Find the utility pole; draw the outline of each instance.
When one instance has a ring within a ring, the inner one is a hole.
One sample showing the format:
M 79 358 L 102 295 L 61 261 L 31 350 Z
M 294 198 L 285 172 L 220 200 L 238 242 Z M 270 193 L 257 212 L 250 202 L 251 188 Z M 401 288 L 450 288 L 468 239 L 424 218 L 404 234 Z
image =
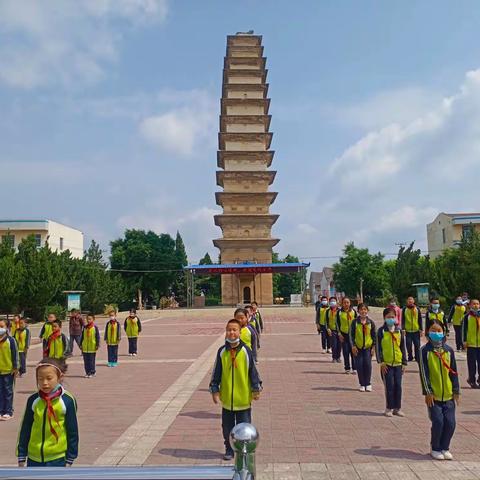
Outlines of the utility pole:
M 363 280 L 364 282 L 363 278 L 360 278 L 360 300 L 362 304 L 364 302 L 363 295 Z

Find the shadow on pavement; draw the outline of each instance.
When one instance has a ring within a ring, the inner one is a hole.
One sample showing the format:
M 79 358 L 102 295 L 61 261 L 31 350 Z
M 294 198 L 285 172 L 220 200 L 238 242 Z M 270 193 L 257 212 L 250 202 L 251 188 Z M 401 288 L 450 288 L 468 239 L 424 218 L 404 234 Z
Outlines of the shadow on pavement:
M 357 391 L 359 390 L 355 388 L 343 387 L 328 386 L 326 387 L 316 387 L 312 388 L 312 390 L 325 391 L 330 391 L 334 392 L 343 391 Z
M 462 414 L 471 415 L 480 415 L 480 411 L 459 411 L 458 413 Z
M 416 452 L 408 450 L 402 449 L 385 449 L 374 447 L 371 448 L 359 449 L 354 450 L 354 454 L 355 453 L 362 455 L 382 457 L 389 458 L 399 459 L 414 460 L 429 460 L 429 457 L 423 454 Z
M 344 375 L 346 374 L 342 371 L 343 372 L 337 371 L 304 371 L 301 373 L 306 374 L 315 374 L 334 375 Z
M 165 448 L 158 451 L 158 453 L 178 458 L 199 459 L 203 459 L 207 460 L 212 459 L 217 459 L 221 458 L 221 453 L 217 451 L 209 450 L 178 449 L 169 448 Z
M 221 418 L 221 414 L 205 411 L 194 411 L 192 412 L 188 412 L 180 413 L 179 416 L 183 416 L 188 417 L 199 419 L 216 419 Z
M 384 416 L 383 413 L 360 410 L 344 410 L 338 409 L 340 410 L 334 410 L 326 412 L 326 413 L 334 415 L 356 416 L 373 416 L 377 417 L 377 416 L 381 417 Z

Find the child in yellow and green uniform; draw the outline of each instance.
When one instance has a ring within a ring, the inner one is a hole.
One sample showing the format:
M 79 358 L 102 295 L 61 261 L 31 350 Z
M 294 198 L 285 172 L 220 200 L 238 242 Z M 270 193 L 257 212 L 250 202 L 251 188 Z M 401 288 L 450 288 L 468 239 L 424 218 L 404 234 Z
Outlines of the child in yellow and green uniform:
M 315 319 L 318 331 L 321 336 L 322 353 L 331 353 L 330 338 L 331 338 L 327 333 L 327 329 L 326 320 L 328 308 L 329 307 L 328 300 L 327 296 L 322 296 L 316 310 L 316 317 Z
M 13 408 L 14 390 L 15 378 L 18 372 L 19 364 L 18 350 L 16 341 L 8 334 L 6 321 L 2 319 L 0 322 L 0 420 L 5 421 L 10 420 L 13 416 Z
M 448 316 L 448 323 L 452 323 L 455 333 L 455 338 L 456 348 L 457 352 L 463 350 L 462 327 L 464 317 L 467 310 L 467 308 L 464 304 L 461 294 L 456 299 L 455 304 L 452 305 Z
M 453 456 L 449 451 L 451 439 L 454 433 L 456 424 L 455 417 L 455 403 L 458 404 L 460 391 L 455 356 L 453 349 L 445 343 L 445 335 L 441 325 L 433 323 L 428 333 L 428 343 L 421 348 L 419 365 L 422 388 L 432 425 L 431 430 L 431 456 L 437 460 L 452 460 Z
M 21 318 L 18 325 L 15 330 L 13 336 L 17 343 L 19 355 L 19 377 L 21 378 L 26 372 L 26 362 L 27 354 L 30 344 L 30 332 L 26 324 L 25 319 Z
M 56 315 L 52 313 L 51 313 L 47 315 L 47 320 L 43 325 L 40 331 L 39 336 L 42 340 L 43 345 L 43 349 L 45 350 L 47 343 L 48 338 L 49 338 L 52 333 L 53 329 L 53 323 L 56 319 Z
M 98 328 L 94 323 L 96 317 L 92 314 L 87 314 L 87 324 L 83 327 L 80 343 L 84 362 L 85 374 L 85 378 L 90 378 L 96 376 L 96 353 L 100 345 L 100 337 Z
M 329 302 L 329 307 L 326 313 L 326 322 L 327 334 L 330 339 L 331 350 L 332 356 L 332 363 L 341 363 L 340 357 L 341 355 L 341 347 L 337 323 L 337 316 L 338 310 L 337 299 L 334 297 L 330 297 Z
M 380 365 L 381 373 L 381 377 L 385 387 L 386 405 L 385 416 L 389 417 L 396 416 L 403 417 L 404 415 L 401 409 L 402 393 L 402 379 L 405 368 L 407 364 L 407 356 L 405 346 L 405 338 L 404 334 L 397 323 L 398 319 L 396 308 L 388 307 L 383 311 L 384 325 L 378 329 L 376 347 L 376 351 L 377 361 Z
M 62 324 L 60 320 L 55 320 L 51 323 L 52 327 L 52 333 L 47 339 L 46 345 L 43 352 L 43 356 L 47 357 L 60 359 L 68 356 L 68 342 L 66 336 L 62 333 L 61 328 Z
M 263 319 L 261 314 L 258 308 L 258 304 L 255 300 L 251 303 L 252 307 L 254 316 L 255 316 L 256 324 L 258 328 L 260 333 L 263 332 L 264 328 Z
M 480 388 L 480 302 L 477 298 L 470 301 L 470 307 L 469 311 L 465 316 L 463 322 L 463 337 L 464 347 L 467 351 L 467 356 L 468 378 L 467 383 L 473 388 Z
M 106 325 L 104 335 L 104 340 L 107 346 L 108 367 L 116 367 L 118 364 L 118 349 L 121 338 L 121 330 L 119 322 L 116 319 L 116 315 L 114 311 L 109 311 L 109 320 Z
M 356 318 L 356 313 L 351 306 L 351 300 L 347 297 L 342 298 L 342 308 L 337 313 L 337 323 L 338 337 L 340 341 L 343 356 L 345 373 L 349 373 L 356 374 L 355 360 L 352 353 L 351 344 L 349 340 L 351 322 Z
M 408 357 L 407 359 L 410 363 L 414 358 L 418 363 L 421 341 L 421 337 L 423 336 L 424 328 L 422 315 L 420 309 L 416 306 L 414 298 L 411 296 L 407 298 L 407 305 L 402 309 L 402 329 L 406 338 L 406 348 Z M 411 350 L 413 345 L 413 351 Z
M 36 378 L 38 391 L 28 398 L 18 437 L 17 454 L 19 467 L 24 467 L 26 462 L 28 467 L 60 467 L 71 466 L 78 455 L 78 446 L 79 440 L 77 416 L 77 406 L 75 398 L 62 387 L 62 382 L 66 368 L 65 361 L 46 357 L 40 361 L 36 369 Z
M 372 366 L 372 356 L 375 350 L 376 336 L 376 331 L 375 324 L 368 316 L 368 306 L 361 302 L 358 306 L 358 317 L 352 321 L 350 328 L 350 333 L 348 339 L 354 358 L 360 386 L 359 389 L 362 392 L 372 392 L 371 382 Z
M 128 316 L 125 320 L 124 325 L 124 329 L 128 338 L 129 352 L 129 356 L 137 356 L 138 348 L 138 337 L 142 330 L 140 319 L 136 315 L 136 309 L 131 309 Z
M 440 324 L 444 330 L 445 334 L 448 335 L 449 333 L 447 318 L 444 313 L 440 306 L 440 302 L 438 297 L 433 297 L 430 301 L 430 305 L 426 313 L 425 318 L 425 329 L 428 331 L 430 327 L 434 322 Z
M 257 349 L 256 332 L 252 325 L 248 324 L 248 312 L 242 308 L 237 308 L 234 313 L 234 318 L 240 322 L 241 328 L 241 332 L 240 337 L 243 342 L 251 349 L 255 362 L 257 362 Z
M 251 400 L 258 400 L 262 386 L 255 364 L 251 350 L 240 340 L 240 333 L 241 325 L 237 320 L 233 319 L 227 322 L 225 344 L 218 350 L 210 384 L 210 391 L 215 404 L 222 403 L 222 426 L 225 448 L 224 460 L 229 460 L 233 459 L 233 451 L 230 445 L 229 436 L 232 429 L 236 424 L 244 422 L 251 423 Z
M 16 329 L 18 329 L 20 324 L 21 316 L 15 313 L 13 321 L 10 326 L 10 336 L 13 337 L 14 337 Z

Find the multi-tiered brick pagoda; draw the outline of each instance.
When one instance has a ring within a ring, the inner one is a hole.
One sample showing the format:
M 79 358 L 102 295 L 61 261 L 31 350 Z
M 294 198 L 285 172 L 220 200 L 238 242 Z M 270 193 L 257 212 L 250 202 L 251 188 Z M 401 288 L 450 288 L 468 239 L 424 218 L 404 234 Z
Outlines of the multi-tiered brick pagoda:
M 223 238 L 214 240 L 214 245 L 220 249 L 220 260 L 222 264 L 270 264 L 272 260 L 272 248 L 279 240 L 271 237 L 271 229 L 279 215 L 270 214 L 270 207 L 278 193 L 269 191 L 269 187 L 273 182 L 276 172 L 269 170 L 274 154 L 270 147 L 273 134 L 269 132 L 270 121 L 267 76 L 266 59 L 263 55 L 262 37 L 258 35 L 239 33 L 227 37 L 227 50 L 224 62 L 219 141 L 217 164 L 221 170 L 217 171 L 217 183 L 224 191 L 216 193 L 216 201 L 223 209 L 223 213 L 215 216 L 215 224 L 222 228 Z M 273 304 L 272 273 L 257 273 L 259 269 L 252 269 L 253 273 L 222 274 L 222 304 L 229 305 L 256 301 L 264 305 Z

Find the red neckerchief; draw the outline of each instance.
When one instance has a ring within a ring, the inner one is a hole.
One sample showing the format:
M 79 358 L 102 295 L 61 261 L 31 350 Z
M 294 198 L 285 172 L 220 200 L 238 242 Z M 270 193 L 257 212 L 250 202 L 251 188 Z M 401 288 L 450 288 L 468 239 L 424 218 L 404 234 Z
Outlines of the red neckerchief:
M 59 422 L 56 416 L 52 403 L 53 400 L 61 396 L 63 391 L 61 387 L 52 394 L 47 394 L 40 390 L 39 395 L 45 402 L 47 406 L 47 413 L 49 424 L 51 434 L 56 438 L 58 444 L 58 434 L 52 424 L 52 418 L 54 419 L 58 426 L 60 426 Z
M 85 327 L 87 331 L 87 336 L 91 336 L 91 334 L 90 330 L 94 327 L 94 323 L 92 322 L 91 324 L 87 323 L 86 327 Z
M 445 351 L 440 352 L 433 350 L 434 354 L 440 359 L 443 365 L 449 372 L 450 373 L 454 375 L 458 375 L 457 372 L 452 369 L 447 363 L 443 356 L 444 356 Z
M 351 323 L 352 319 L 352 311 L 349 309 L 347 312 L 347 319 L 349 324 Z
M 230 354 L 232 362 L 232 365 L 235 367 L 233 368 L 237 368 L 236 355 L 237 354 L 236 349 L 237 347 L 230 349 Z
M 55 340 L 61 336 L 61 332 L 59 329 L 58 331 L 51 334 L 48 338 L 47 344 L 44 350 L 45 357 L 49 355 L 51 345 L 53 342 Z
M 367 333 L 368 327 L 368 317 L 365 321 L 365 323 L 362 323 L 361 319 L 360 318 L 360 323 L 362 326 L 363 332 L 363 336 L 365 337 Z

